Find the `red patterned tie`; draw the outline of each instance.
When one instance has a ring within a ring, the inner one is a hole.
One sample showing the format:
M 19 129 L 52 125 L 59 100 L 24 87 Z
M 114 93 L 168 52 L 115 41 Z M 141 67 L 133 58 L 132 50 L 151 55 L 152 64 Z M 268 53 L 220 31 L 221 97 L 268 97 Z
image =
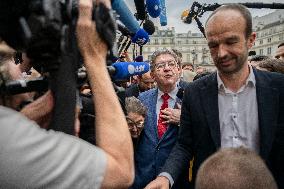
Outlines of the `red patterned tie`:
M 159 139 L 161 138 L 166 131 L 167 129 L 167 124 L 161 123 L 165 120 L 161 117 L 162 112 L 161 114 L 161 110 L 165 110 L 163 109 L 168 108 L 168 101 L 170 97 L 167 93 L 165 93 L 160 97 L 163 99 L 163 103 L 160 110 L 159 116 L 157 130 L 158 128 L 158 135 Z

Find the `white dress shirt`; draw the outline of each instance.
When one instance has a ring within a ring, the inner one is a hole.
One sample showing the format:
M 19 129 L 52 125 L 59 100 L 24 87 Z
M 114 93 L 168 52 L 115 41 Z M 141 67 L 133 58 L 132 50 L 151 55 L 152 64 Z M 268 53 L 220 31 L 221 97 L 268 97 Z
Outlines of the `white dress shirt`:
M 221 148 L 232 147 L 236 147 L 243 146 L 252 150 L 259 153 L 259 132 L 258 113 L 258 109 L 255 83 L 256 83 L 254 74 L 251 66 L 249 66 L 250 73 L 245 83 L 237 92 L 233 92 L 226 88 L 217 71 L 218 93 L 218 97 L 219 117 L 221 137 Z

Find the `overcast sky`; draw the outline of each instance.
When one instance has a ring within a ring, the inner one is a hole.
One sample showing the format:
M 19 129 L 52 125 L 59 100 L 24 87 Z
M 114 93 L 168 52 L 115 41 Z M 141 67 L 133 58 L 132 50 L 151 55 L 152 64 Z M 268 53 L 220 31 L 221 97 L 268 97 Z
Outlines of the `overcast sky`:
M 181 15 L 183 11 L 190 8 L 193 2 L 194 1 L 186 0 L 165 0 L 166 2 L 168 25 L 163 27 L 160 26 L 159 21 L 159 19 L 152 19 L 155 23 L 155 25 L 160 27 L 160 28 L 165 29 L 171 27 L 175 27 L 176 32 L 181 33 L 185 33 L 189 31 L 190 30 L 193 32 L 200 32 L 194 20 L 191 24 L 184 24 L 181 20 Z M 232 0 L 215 0 L 217 1 L 212 0 L 208 1 L 209 0 L 199 0 L 198 2 L 202 4 L 203 3 L 212 4 L 216 3 L 220 4 L 225 3 L 233 3 L 231 2 L 238 3 L 250 3 L 254 2 L 273 3 L 271 2 L 279 3 L 283 3 L 283 0 L 262 0 L 264 1 L 258 0 L 238 0 L 240 1 Z M 250 9 L 253 17 L 256 16 L 262 16 L 274 11 L 273 9 Z M 129 7 L 132 12 L 135 13 L 136 11 L 134 3 L 134 0 L 125 0 L 125 1 Z M 211 12 L 206 12 L 202 17 L 200 20 L 203 24 L 210 13 Z

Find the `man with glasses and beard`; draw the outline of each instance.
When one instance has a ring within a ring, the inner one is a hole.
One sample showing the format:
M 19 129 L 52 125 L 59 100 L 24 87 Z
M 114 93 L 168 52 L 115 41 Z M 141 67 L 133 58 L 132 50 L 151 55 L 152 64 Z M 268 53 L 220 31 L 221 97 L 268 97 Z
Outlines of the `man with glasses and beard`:
M 157 176 L 167 157 L 175 144 L 177 138 L 180 113 L 180 100 L 176 96 L 179 89 L 178 87 L 178 83 L 180 75 L 181 66 L 179 63 L 177 55 L 172 51 L 164 48 L 163 50 L 154 52 L 151 59 L 151 74 L 157 84 L 157 87 L 140 94 L 139 98 L 143 104 L 147 107 L 147 113 L 144 130 L 140 137 L 139 143 L 136 147 L 135 156 L 135 180 L 132 188 L 143 188 L 152 180 Z

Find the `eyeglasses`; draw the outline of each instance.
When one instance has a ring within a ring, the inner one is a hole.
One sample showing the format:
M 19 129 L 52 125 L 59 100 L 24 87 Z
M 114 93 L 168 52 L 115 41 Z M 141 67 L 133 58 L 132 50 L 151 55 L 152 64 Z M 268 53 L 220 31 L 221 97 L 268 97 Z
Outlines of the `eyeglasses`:
M 142 129 L 144 126 L 144 121 L 140 121 L 136 122 L 130 118 L 128 117 L 126 117 L 126 120 L 129 127 L 129 129 L 133 130 L 136 126 L 137 129 Z
M 169 60 L 171 61 L 159 62 L 161 63 L 156 63 L 154 66 L 156 70 L 160 70 L 165 69 L 166 65 L 171 69 L 173 69 L 177 67 L 177 64 L 175 60 Z

